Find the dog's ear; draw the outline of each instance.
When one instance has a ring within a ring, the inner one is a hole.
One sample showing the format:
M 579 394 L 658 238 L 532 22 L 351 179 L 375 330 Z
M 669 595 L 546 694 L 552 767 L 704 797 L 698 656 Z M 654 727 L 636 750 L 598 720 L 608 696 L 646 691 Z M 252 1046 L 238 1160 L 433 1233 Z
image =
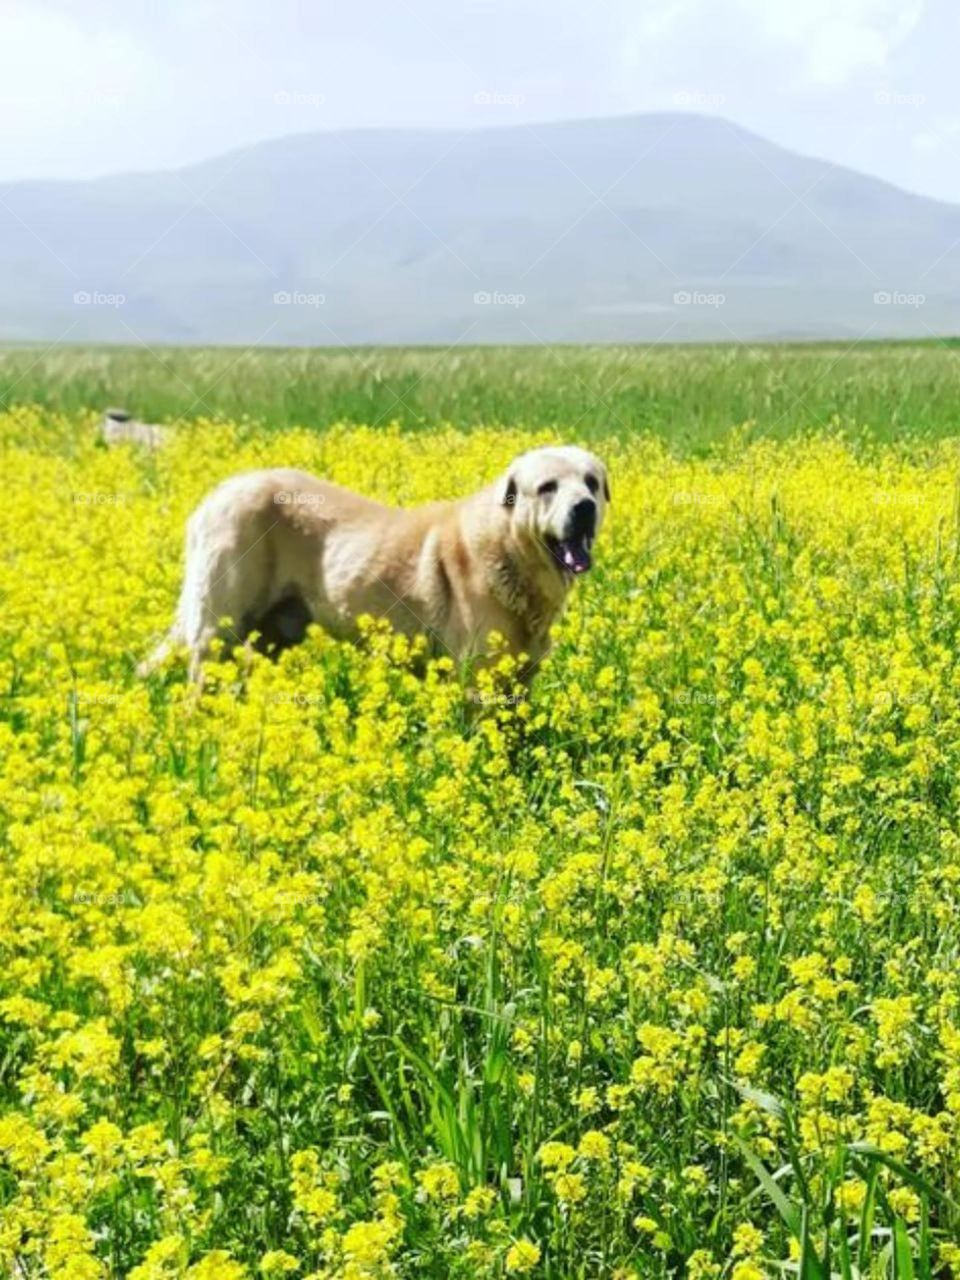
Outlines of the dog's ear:
M 500 481 L 498 487 L 498 496 L 500 505 L 512 508 L 516 503 L 518 491 L 516 480 L 512 473 L 507 473 Z

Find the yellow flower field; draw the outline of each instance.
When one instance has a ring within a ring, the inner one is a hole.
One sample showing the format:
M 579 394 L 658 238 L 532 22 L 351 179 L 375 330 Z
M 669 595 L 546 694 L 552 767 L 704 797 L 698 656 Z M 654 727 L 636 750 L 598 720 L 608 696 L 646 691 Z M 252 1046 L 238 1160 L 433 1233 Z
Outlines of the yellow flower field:
M 613 503 L 592 573 L 579 583 L 529 703 L 517 697 L 508 660 L 488 683 L 489 713 L 471 717 L 449 660 L 415 675 L 412 648 L 378 627 L 356 648 L 317 634 L 278 661 L 226 655 L 198 700 L 178 662 L 144 683 L 133 671 L 169 620 L 179 583 L 184 520 L 217 480 L 253 465 L 300 465 L 374 496 L 406 504 L 465 493 L 492 478 L 513 454 L 548 437 L 516 430 L 404 432 L 341 426 L 320 434 L 198 421 L 157 455 L 98 445 L 93 415 L 65 419 L 25 407 L 0 415 L 0 695 L 0 1275 L 33 1280 L 445 1277 L 871 1277 L 960 1274 L 960 824 L 960 540 L 957 442 L 887 446 L 822 434 L 779 444 L 737 438 L 693 461 L 646 440 L 596 446 L 612 469 Z

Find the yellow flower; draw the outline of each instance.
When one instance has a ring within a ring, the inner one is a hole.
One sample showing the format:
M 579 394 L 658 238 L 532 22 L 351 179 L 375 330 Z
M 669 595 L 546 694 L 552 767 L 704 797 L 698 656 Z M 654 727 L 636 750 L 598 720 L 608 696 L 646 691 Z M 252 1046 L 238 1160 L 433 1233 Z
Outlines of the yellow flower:
M 172 1235 L 161 1238 L 149 1246 L 144 1255 L 143 1262 L 131 1270 L 128 1280 L 167 1280 L 182 1273 L 185 1264 L 188 1248 L 186 1239 L 180 1235 Z
M 225 475 L 277 466 L 318 473 L 387 504 L 421 505 L 492 482 L 512 457 L 574 425 L 557 407 L 555 427 L 368 424 L 182 421 L 160 450 L 98 445 L 97 413 L 0 406 L 0 461 L 11 478 L 0 504 L 0 744 L 0 1011 L 5 1069 L 0 1124 L 0 1273 L 105 1280 L 117 1257 L 136 1280 L 290 1274 L 316 1280 L 381 1280 L 417 1272 L 577 1274 L 601 1256 L 612 1277 L 640 1280 L 685 1257 L 687 1280 L 754 1280 L 790 1249 L 783 1226 L 736 1153 L 738 1137 L 772 1170 L 788 1163 L 794 1134 L 814 1193 L 834 1179 L 836 1151 L 870 1143 L 949 1196 L 960 1121 L 960 987 L 952 967 L 960 916 L 960 836 L 952 829 L 950 764 L 960 737 L 960 684 L 954 643 L 960 596 L 952 566 L 960 444 L 936 434 L 871 443 L 853 422 L 774 441 L 745 423 L 702 454 L 637 432 L 599 440 L 615 490 L 594 573 L 576 584 L 535 679 L 492 641 L 475 674 L 391 627 L 405 610 L 362 626 L 355 644 L 314 627 L 302 643 L 274 657 L 219 641 L 201 690 L 187 681 L 182 654 L 146 680 L 133 673 L 176 607 L 186 519 Z M 642 370 L 647 389 L 685 381 L 709 407 L 715 384 L 751 383 L 757 403 L 782 394 L 823 356 L 782 350 L 770 368 L 732 352 L 671 353 Z M 930 404 L 948 403 L 945 352 L 858 352 L 842 400 L 882 404 L 875 386 L 927 387 Z M 59 352 L 42 359 L 49 404 L 112 380 L 151 394 L 133 355 Z M 461 352 L 450 391 L 492 380 L 466 407 L 512 415 L 495 377 L 547 385 L 527 356 Z M 295 1253 L 235 1241 L 236 1214 L 255 1209 L 286 1161 Z M 319 368 L 332 405 L 352 358 L 299 352 L 242 364 L 270 387 L 281 369 L 298 397 Z M 363 353 L 375 413 L 426 370 L 424 353 Z M 169 398 L 213 383 L 226 356 L 165 352 Z M 835 1187 L 836 1217 L 813 1225 L 832 1254 L 864 1206 L 865 1183 L 851 1175 Z M 724 1189 L 729 1255 L 715 1261 L 712 1179 L 718 1153 L 731 1156 Z M 913 1230 L 921 1210 L 915 1191 L 883 1173 L 889 1209 Z M 613 350 L 567 358 L 627 378 L 629 359 Z M 3 352 L 0 383 L 19 394 L 17 379 L 37 353 Z M 550 1242 L 513 1239 L 542 1210 Z M 716 1103 L 734 1084 L 742 1095 L 718 1132 Z M 939 1266 L 960 1272 L 960 1254 L 945 1242 Z
M 579 1156 L 605 1164 L 610 1158 L 610 1140 L 602 1133 L 596 1130 L 590 1130 L 582 1135 L 577 1152 Z
M 530 1072 L 519 1072 L 517 1078 L 517 1084 L 520 1091 L 524 1096 L 529 1097 L 533 1095 L 536 1082 L 536 1076 Z
M 714 1261 L 709 1251 L 704 1249 L 699 1249 L 691 1253 L 686 1263 L 686 1274 L 687 1280 L 713 1280 L 720 1275 L 721 1266 Z
M 43 1132 L 33 1126 L 26 1117 L 13 1113 L 0 1117 L 0 1153 L 13 1169 L 26 1172 L 46 1158 L 51 1149 L 51 1144 Z
M 877 1066 L 881 1068 L 899 1065 L 903 1062 L 911 1046 L 910 1033 L 915 1020 L 915 998 L 912 994 L 896 997 L 879 997 L 871 1003 L 871 1012 L 876 1023 L 878 1047 L 876 1057 Z
M 704 1191 L 708 1184 L 708 1172 L 700 1165 L 687 1165 L 681 1171 L 681 1176 L 686 1187 L 695 1193 Z
M 921 1212 L 921 1202 L 916 1192 L 906 1187 L 897 1187 L 889 1190 L 888 1197 L 891 1207 L 896 1214 L 907 1222 L 912 1223 L 919 1221 Z
M 291 1160 L 293 1203 L 314 1224 L 323 1222 L 334 1216 L 338 1208 L 337 1195 L 324 1183 L 317 1152 L 312 1149 L 305 1149 L 294 1154 Z
M 756 1041 L 750 1041 L 745 1044 L 737 1055 L 734 1061 L 734 1068 L 738 1076 L 750 1080 L 759 1070 L 760 1063 L 766 1051 L 766 1046 Z
M 542 1145 L 537 1153 L 537 1157 L 544 1169 L 564 1169 L 572 1163 L 576 1156 L 576 1150 L 568 1144 L 557 1142 L 547 1142 Z
M 202 1259 L 187 1269 L 185 1276 L 186 1280 L 246 1280 L 248 1273 L 246 1268 L 232 1259 L 226 1250 L 214 1250 L 204 1255 Z
M 497 1198 L 496 1193 L 491 1187 L 476 1187 L 469 1192 L 463 1204 L 463 1210 L 464 1216 L 473 1219 L 485 1216 L 494 1206 Z
M 297 1259 L 290 1254 L 282 1250 L 272 1250 L 265 1253 L 260 1259 L 260 1271 L 267 1276 L 275 1276 L 287 1274 L 297 1270 L 300 1264 Z
M 364 1221 L 353 1224 L 344 1235 L 342 1242 L 343 1253 L 347 1260 L 368 1267 L 376 1266 L 388 1258 L 397 1233 L 397 1225 L 382 1219 L 381 1221 Z
M 459 1195 L 460 1183 L 459 1176 L 455 1167 L 449 1163 L 440 1163 L 429 1167 L 417 1173 L 417 1179 L 427 1199 L 448 1200 L 454 1199 Z
M 734 1230 L 733 1251 L 734 1256 L 742 1256 L 751 1257 L 759 1252 L 763 1243 L 763 1232 L 751 1224 L 743 1223 Z
M 507 1272 L 511 1274 L 518 1274 L 528 1272 L 534 1269 L 540 1261 L 541 1253 L 538 1245 L 526 1239 L 521 1239 L 514 1242 L 507 1251 L 505 1264 Z
M 746 1261 L 742 1261 L 735 1264 L 731 1273 L 731 1280 L 765 1280 L 764 1274 L 760 1267 L 752 1262 Z
M 122 1150 L 123 1136 L 122 1132 L 114 1123 L 102 1118 L 89 1128 L 83 1136 L 86 1150 L 90 1152 L 99 1162 L 108 1162 Z
M 553 1184 L 556 1195 L 561 1202 L 567 1204 L 576 1204 L 584 1200 L 587 1194 L 586 1182 L 581 1174 L 564 1172 L 557 1175 L 554 1180 Z
M 862 1179 L 848 1179 L 839 1186 L 836 1196 L 837 1203 L 842 1210 L 852 1214 L 858 1214 L 865 1199 L 867 1188 Z
M 575 1097 L 575 1105 L 582 1114 L 588 1114 L 596 1110 L 599 1105 L 599 1092 L 597 1088 L 593 1086 L 587 1086 L 579 1090 Z

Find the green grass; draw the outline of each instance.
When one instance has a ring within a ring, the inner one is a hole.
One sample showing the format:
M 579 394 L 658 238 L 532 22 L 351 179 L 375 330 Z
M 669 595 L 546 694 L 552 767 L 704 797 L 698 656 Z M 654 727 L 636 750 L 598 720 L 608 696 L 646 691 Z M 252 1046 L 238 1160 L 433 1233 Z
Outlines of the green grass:
M 919 344 L 858 343 L 775 346 L 393 349 L 269 349 L 104 347 L 9 348 L 0 352 L 0 408 L 23 401 L 70 413 L 121 404 L 148 421 L 203 417 L 251 418 L 272 427 L 305 426 L 321 429 L 334 421 L 380 424 L 396 420 L 408 429 L 448 422 L 467 428 L 481 423 L 556 428 L 564 437 L 589 441 L 649 432 L 672 442 L 680 450 L 694 452 L 726 436 L 733 426 L 751 419 L 758 433 L 779 437 L 839 421 L 858 424 L 880 438 L 941 437 L 957 430 L 960 395 L 960 342 Z

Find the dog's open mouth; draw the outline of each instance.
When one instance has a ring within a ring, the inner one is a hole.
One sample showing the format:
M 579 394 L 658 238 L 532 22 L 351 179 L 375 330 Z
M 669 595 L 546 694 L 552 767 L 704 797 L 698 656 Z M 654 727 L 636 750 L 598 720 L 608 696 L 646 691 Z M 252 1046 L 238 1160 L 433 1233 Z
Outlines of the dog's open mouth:
M 563 570 L 576 576 L 589 570 L 592 564 L 591 553 L 592 537 L 586 534 L 582 534 L 566 539 L 558 539 L 548 536 L 547 543 L 553 556 Z

